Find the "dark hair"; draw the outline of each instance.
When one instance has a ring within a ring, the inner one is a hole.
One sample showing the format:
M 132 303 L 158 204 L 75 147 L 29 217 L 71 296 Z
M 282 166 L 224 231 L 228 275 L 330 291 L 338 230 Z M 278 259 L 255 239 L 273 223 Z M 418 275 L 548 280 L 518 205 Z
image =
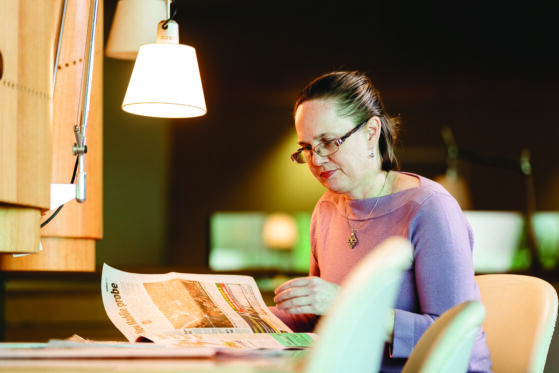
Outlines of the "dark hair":
M 367 120 L 375 116 L 379 117 L 381 124 L 381 133 L 379 139 L 379 150 L 381 158 L 381 168 L 386 171 L 394 170 L 399 168 L 398 160 L 395 154 L 395 144 L 400 123 L 399 119 L 388 116 L 385 112 L 379 93 L 365 74 L 355 71 L 338 71 L 323 75 L 313 80 L 301 91 L 295 104 L 294 113 L 303 102 L 313 99 L 332 99 L 336 101 L 339 115 L 343 117 L 354 117 L 356 124 Z

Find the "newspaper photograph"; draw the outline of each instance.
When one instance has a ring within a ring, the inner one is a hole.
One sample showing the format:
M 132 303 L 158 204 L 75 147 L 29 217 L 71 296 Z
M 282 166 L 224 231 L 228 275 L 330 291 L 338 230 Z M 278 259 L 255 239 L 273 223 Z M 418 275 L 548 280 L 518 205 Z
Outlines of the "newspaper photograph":
M 102 274 L 102 297 L 104 306 L 108 316 L 113 323 L 130 342 L 148 340 L 160 344 L 190 347 L 239 348 L 244 349 L 269 348 L 308 348 L 316 336 L 311 333 L 294 333 L 268 309 L 252 276 L 235 275 L 191 274 L 173 272 L 165 274 L 140 274 L 121 271 L 104 263 Z

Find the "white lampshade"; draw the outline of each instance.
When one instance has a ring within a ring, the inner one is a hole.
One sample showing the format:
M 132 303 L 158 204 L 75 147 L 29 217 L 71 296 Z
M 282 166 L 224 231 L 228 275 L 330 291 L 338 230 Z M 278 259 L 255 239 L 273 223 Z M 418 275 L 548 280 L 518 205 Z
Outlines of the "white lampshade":
M 105 52 L 106 56 L 114 58 L 134 60 L 141 45 L 152 43 L 156 41 L 157 30 L 155 26 L 162 20 L 166 19 L 167 6 L 165 0 L 119 0 L 117 4 L 116 9 L 111 28 L 108 38 Z
M 197 61 L 195 49 L 189 46 L 178 44 L 178 25 L 172 20 L 164 31 L 160 24 L 158 30 L 158 42 L 140 47 L 126 94 L 122 106 L 123 110 L 130 113 L 144 116 L 172 118 L 197 117 L 205 114 L 207 110 Z

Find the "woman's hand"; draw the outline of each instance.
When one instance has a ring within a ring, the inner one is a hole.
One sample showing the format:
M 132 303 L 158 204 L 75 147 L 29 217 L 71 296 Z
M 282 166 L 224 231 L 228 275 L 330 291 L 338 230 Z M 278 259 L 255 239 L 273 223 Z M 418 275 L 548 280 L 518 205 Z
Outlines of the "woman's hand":
M 289 313 L 296 314 L 310 313 L 320 315 L 325 314 L 331 301 L 332 301 L 339 290 L 340 286 L 336 284 L 328 282 L 318 277 L 303 277 L 290 280 L 279 286 L 275 291 L 274 301 L 279 309 Z

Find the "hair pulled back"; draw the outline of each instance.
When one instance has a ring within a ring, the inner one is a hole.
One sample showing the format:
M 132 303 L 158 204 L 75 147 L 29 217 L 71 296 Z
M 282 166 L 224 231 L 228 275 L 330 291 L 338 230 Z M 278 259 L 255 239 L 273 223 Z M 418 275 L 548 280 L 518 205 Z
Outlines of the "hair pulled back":
M 322 75 L 311 82 L 303 89 L 296 100 L 294 112 L 306 101 L 314 99 L 332 99 L 336 102 L 337 114 L 342 117 L 349 117 L 354 118 L 356 125 L 375 116 L 379 118 L 381 123 L 381 133 L 379 137 L 379 149 L 381 160 L 381 168 L 385 171 L 395 170 L 399 168 L 398 160 L 395 154 L 395 147 L 399 126 L 399 119 L 388 116 L 385 112 L 380 95 L 366 75 L 357 71 L 337 71 Z

